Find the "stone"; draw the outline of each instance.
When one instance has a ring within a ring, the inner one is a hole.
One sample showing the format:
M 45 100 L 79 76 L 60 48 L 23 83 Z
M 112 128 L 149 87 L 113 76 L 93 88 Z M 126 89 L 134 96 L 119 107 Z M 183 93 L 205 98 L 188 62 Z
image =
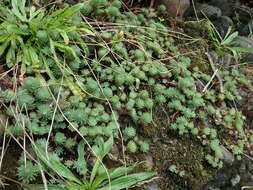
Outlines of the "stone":
M 144 190 L 160 190 L 159 185 L 155 182 L 151 182 L 149 183 L 145 186 Z
M 234 186 L 235 186 L 239 183 L 241 179 L 240 175 L 237 174 L 237 175 L 230 180 L 231 181 L 231 185 Z
M 214 25 L 216 29 L 222 38 L 224 38 L 227 33 L 227 32 L 229 28 L 229 27 L 233 26 L 233 22 L 231 18 L 227 16 L 222 16 L 218 18 L 214 21 Z
M 202 17 L 206 17 L 211 19 L 213 18 L 217 18 L 221 16 L 222 14 L 222 12 L 220 8 L 210 5 L 206 4 L 199 4 L 197 8 L 196 9 L 196 10 L 198 14 L 199 15 L 201 16 L 202 14 Z
M 179 17 L 183 16 L 184 12 L 190 7 L 190 0 L 157 0 L 156 2 L 156 6 L 163 5 L 167 6 L 166 7 L 167 12 L 170 16 L 174 17 L 178 17 L 179 15 Z
M 223 17 L 224 16 L 232 16 L 234 12 L 233 7 L 235 7 L 239 4 L 238 0 L 211 0 L 209 4 L 210 5 L 217 7 L 219 7 L 221 9 Z
M 223 146 L 220 146 L 222 154 L 220 158 L 221 159 L 228 164 L 231 165 L 233 164 L 234 158 L 233 154 L 229 151 Z
M 192 7 L 185 12 L 184 16 L 188 17 L 188 16 L 192 17 L 196 17 L 196 13 L 198 17 L 199 18 L 206 18 L 206 17 L 212 20 L 215 19 L 216 19 L 222 16 L 222 12 L 220 8 L 210 5 L 203 3 L 205 4 L 196 3 L 195 7 L 195 11 Z
M 252 10 L 241 7 L 236 7 L 235 6 L 234 11 L 237 16 L 237 17 L 241 23 L 245 24 L 249 23 L 253 16 L 253 12 Z
M 244 25 L 244 24 L 241 25 L 238 30 L 239 30 L 240 35 L 245 36 L 247 36 L 251 34 L 252 32 L 253 34 L 253 20 L 251 20 L 248 24 Z

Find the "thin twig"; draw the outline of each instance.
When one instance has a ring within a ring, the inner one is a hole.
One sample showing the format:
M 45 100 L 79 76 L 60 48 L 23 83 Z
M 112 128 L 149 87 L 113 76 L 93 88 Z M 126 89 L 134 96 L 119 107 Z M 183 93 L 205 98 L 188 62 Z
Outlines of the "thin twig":
M 199 22 L 199 20 L 195 6 L 194 0 L 192 0 L 192 4 L 194 11 L 194 13 L 198 22 Z
M 218 69 L 216 69 L 213 74 L 211 78 L 208 83 L 207 83 L 202 91 L 204 93 L 207 89 L 213 80 L 215 76 L 218 71 Z
M 224 93 L 224 88 L 222 79 L 218 72 L 218 68 L 217 70 L 213 62 L 213 59 L 211 57 L 211 55 L 207 52 L 205 53 L 208 59 L 212 69 L 218 79 L 218 80 L 220 84 L 220 92 L 223 93 Z

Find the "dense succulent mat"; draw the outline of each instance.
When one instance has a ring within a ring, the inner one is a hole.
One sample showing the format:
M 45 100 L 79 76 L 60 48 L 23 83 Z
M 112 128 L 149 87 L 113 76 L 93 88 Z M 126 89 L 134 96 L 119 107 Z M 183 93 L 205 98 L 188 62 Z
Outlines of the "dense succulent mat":
M 140 135 L 142 131 L 159 126 L 159 117 L 155 114 L 166 113 L 164 118 L 166 131 L 175 131 L 182 137 L 190 137 L 195 142 L 204 147 L 206 161 L 214 167 L 222 166 L 224 155 L 224 148 L 228 149 L 240 160 L 242 153 L 252 153 L 253 133 L 242 111 L 247 110 L 251 103 L 245 96 L 252 97 L 252 89 L 251 70 L 236 62 L 232 62 L 228 65 L 217 65 L 217 70 L 214 70 L 208 60 L 196 62 L 182 53 L 177 47 L 181 43 L 191 42 L 196 44 L 195 39 L 181 33 L 169 30 L 166 25 L 168 21 L 163 19 L 163 6 L 155 13 L 150 9 L 142 8 L 135 12 L 127 11 L 120 1 L 94 0 L 62 8 L 40 8 L 25 1 L 17 1 L 13 0 L 11 4 L 6 3 L 1 9 L 0 34 L 0 46 L 1 64 L 11 80 L 0 92 L 1 112 L 2 117 L 8 118 L 8 125 L 5 129 L 5 134 L 14 138 L 21 143 L 36 145 L 46 152 L 27 151 L 29 155 L 35 152 L 38 156 L 33 159 L 23 153 L 19 160 L 18 179 L 25 183 L 32 183 L 39 179 L 41 165 L 35 160 L 41 160 L 39 154 L 50 154 L 50 158 L 57 160 L 80 177 L 89 175 L 90 166 L 94 164 L 91 147 L 96 147 L 113 136 L 119 142 L 127 148 L 126 154 L 149 151 L 149 138 Z M 44 170 L 48 173 L 50 183 L 57 184 L 56 174 L 51 171 L 45 165 Z M 177 172 L 173 166 L 169 170 Z

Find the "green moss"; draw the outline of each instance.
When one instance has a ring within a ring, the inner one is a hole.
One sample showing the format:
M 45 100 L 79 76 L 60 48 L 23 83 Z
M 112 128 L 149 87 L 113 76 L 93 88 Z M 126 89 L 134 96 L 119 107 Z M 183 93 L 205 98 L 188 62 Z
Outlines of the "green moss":
M 101 34 L 102 38 L 107 39 L 111 39 L 112 37 L 112 33 L 108 32 L 102 32 Z
M 24 134 L 24 128 L 21 127 L 23 126 L 15 125 L 12 125 L 8 126 L 5 130 L 6 134 L 8 135 L 19 136 L 23 136 Z
M 130 98 L 126 105 L 126 109 L 130 111 L 131 110 L 133 109 L 135 104 L 135 100 L 131 99 Z
M 102 7 L 106 5 L 108 1 L 106 0 L 92 0 L 88 3 L 94 8 Z

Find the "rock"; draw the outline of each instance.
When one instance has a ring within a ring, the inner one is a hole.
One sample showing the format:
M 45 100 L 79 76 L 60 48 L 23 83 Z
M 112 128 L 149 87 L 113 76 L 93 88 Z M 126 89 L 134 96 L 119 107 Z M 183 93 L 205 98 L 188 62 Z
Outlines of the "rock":
M 238 30 L 239 30 L 240 35 L 247 36 L 251 34 L 252 32 L 253 34 L 253 20 L 251 20 L 247 25 L 243 25 L 243 24 L 240 26 Z
M 222 154 L 223 155 L 219 158 L 221 159 L 226 163 L 229 165 L 232 165 L 234 160 L 234 158 L 233 154 L 229 151 L 223 146 L 220 146 Z
M 227 16 L 222 16 L 220 17 L 214 21 L 214 24 L 216 29 L 222 38 L 224 38 L 230 26 L 233 26 L 233 22 L 231 18 Z
M 240 167 L 238 169 L 239 173 L 242 174 L 246 172 L 247 168 L 246 167 L 246 163 L 241 163 Z
M 245 24 L 249 23 L 253 16 L 253 11 L 242 7 L 235 7 L 234 10 L 235 14 L 236 12 L 237 17 L 241 23 Z
M 209 4 L 213 6 L 218 7 L 221 9 L 223 17 L 224 16 L 232 16 L 232 15 L 234 12 L 233 7 L 237 6 L 238 4 L 238 0 L 211 0 Z
M 206 16 L 208 18 L 217 18 L 221 16 L 222 14 L 222 12 L 220 8 L 210 5 L 206 4 L 200 4 L 197 8 L 197 13 L 201 14 L 205 17 Z
M 228 185 L 229 183 L 230 185 L 230 180 L 232 176 L 231 175 L 230 166 L 228 167 L 226 166 L 218 170 L 216 178 L 216 183 L 217 187 L 224 187 Z
M 182 16 L 186 10 L 190 7 L 190 0 L 157 0 L 156 2 L 156 6 L 162 5 L 162 4 L 166 6 L 167 10 L 167 13 L 173 17 Z
M 240 175 L 237 174 L 235 177 L 230 180 L 231 181 L 231 185 L 234 186 L 235 186 L 239 183 L 241 178 L 240 179 Z
M 226 190 L 237 190 L 242 189 L 243 186 L 252 186 L 253 184 L 253 175 L 251 171 L 253 168 L 253 161 L 247 157 L 243 157 L 242 160 L 238 160 L 234 161 L 232 165 L 230 164 L 224 164 L 223 168 L 219 169 L 215 177 L 204 185 L 204 190 L 213 190 L 216 188 L 218 188 Z
M 184 15 L 185 16 L 187 16 L 196 17 L 196 13 L 199 18 L 206 18 L 206 17 L 212 20 L 215 19 L 219 18 L 222 14 L 222 12 L 220 8 L 210 5 L 206 4 L 198 4 L 198 2 L 195 6 L 195 11 L 192 6 L 190 9 L 188 9 Z
M 151 182 L 147 184 L 144 188 L 144 190 L 160 190 L 159 185 L 155 182 Z
M 204 185 L 203 190 L 219 190 L 221 189 L 214 186 L 216 185 L 211 183 L 213 182 L 208 182 L 210 183 Z

